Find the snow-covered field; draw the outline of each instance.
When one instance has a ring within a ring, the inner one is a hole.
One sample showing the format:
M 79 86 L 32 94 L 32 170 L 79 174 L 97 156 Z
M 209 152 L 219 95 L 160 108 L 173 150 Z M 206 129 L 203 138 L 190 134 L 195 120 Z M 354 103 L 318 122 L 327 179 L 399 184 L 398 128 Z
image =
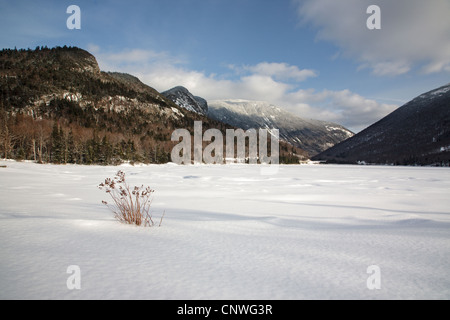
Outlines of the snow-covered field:
M 120 166 L 132 185 L 149 185 L 156 190 L 153 202 L 153 214 L 156 219 L 165 211 L 162 227 L 146 228 L 120 224 L 100 201 L 109 199 L 96 186 L 106 178 L 114 175 L 119 167 L 41 165 L 6 161 L 0 163 L 8 168 L 0 168 L 0 299 L 329 299 L 450 299 L 450 169 L 442 168 L 383 167 L 369 166 L 282 166 L 276 175 L 262 176 L 258 166 L 244 165 L 178 166 L 174 165 Z M 67 272 L 68 266 L 79 266 L 81 289 L 70 290 L 66 284 L 79 275 Z M 367 283 L 374 279 L 379 279 L 380 289 L 369 290 Z M 368 266 L 377 265 L 380 272 L 367 273 Z

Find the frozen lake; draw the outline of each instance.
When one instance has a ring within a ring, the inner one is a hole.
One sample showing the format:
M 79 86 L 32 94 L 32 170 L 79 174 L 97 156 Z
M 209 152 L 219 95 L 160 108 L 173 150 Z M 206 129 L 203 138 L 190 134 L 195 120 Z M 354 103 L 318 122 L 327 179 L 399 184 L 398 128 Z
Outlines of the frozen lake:
M 164 165 L 107 167 L 66 165 L 60 166 L 0 161 L 0 183 L 0 299 L 361 299 L 450 299 L 450 168 L 359 166 L 325 166 L 319 165 L 281 166 L 275 175 L 260 175 L 260 166 L 242 165 L 206 165 L 190 166 Z M 155 189 L 152 211 L 157 221 L 165 210 L 165 216 L 161 227 L 145 228 L 120 224 L 100 201 L 108 199 L 107 194 L 97 189 L 98 184 L 116 173 L 120 169 L 124 171 L 131 185 L 148 185 Z M 69 290 L 66 282 L 73 275 L 66 270 L 72 264 L 79 267 L 80 289 Z M 378 281 L 379 289 L 370 288 L 373 278 Z M 377 266 L 378 272 L 368 273 L 369 266 Z

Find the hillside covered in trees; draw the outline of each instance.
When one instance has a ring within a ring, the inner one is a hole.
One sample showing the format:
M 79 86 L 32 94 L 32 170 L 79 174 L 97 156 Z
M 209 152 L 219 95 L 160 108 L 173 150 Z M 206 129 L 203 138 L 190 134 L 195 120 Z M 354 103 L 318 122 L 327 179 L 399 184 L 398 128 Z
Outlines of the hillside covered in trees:
M 0 51 L 0 157 L 21 160 L 33 160 L 37 162 L 89 164 L 117 164 L 125 161 L 151 163 L 165 163 L 170 161 L 170 153 L 176 142 L 171 142 L 171 133 L 178 128 L 186 128 L 193 134 L 194 121 L 202 121 L 204 130 L 215 128 L 223 132 L 230 127 L 222 123 L 181 108 L 152 88 L 144 84 L 137 78 L 127 74 L 101 71 L 94 56 L 82 49 L 71 47 L 59 47 L 50 49 L 46 47 L 38 47 L 34 50 L 5 49 Z M 298 163 L 304 152 L 286 143 L 280 142 L 280 162 L 285 163 Z
M 423 165 L 450 166 L 450 83 L 443 86 L 422 94 L 404 105 L 371 126 L 349 139 L 327 150 L 312 159 L 331 163 L 363 163 L 409 165 Z

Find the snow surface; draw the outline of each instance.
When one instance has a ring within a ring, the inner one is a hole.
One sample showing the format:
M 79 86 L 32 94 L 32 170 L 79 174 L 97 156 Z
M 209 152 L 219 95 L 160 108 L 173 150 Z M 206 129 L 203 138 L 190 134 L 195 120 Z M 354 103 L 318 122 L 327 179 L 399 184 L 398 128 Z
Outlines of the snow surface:
M 60 166 L 2 161 L 0 170 L 0 299 L 450 299 L 450 170 L 443 168 L 308 165 L 300 166 L 281 166 L 276 176 L 261 176 L 259 166 L 245 165 L 207 165 L 189 166 L 163 165 L 107 167 L 66 165 Z M 100 202 L 108 199 L 106 194 L 95 187 L 107 177 L 112 177 L 120 169 L 124 170 L 131 184 L 149 185 L 156 190 L 153 202 L 153 215 L 157 220 L 165 210 L 162 227 L 147 228 L 124 225 L 114 220 L 112 213 Z M 70 265 L 78 265 L 81 271 L 81 290 L 68 290 L 66 283 L 71 274 L 66 272 Z M 367 268 L 372 265 L 380 266 L 381 290 L 369 290 Z

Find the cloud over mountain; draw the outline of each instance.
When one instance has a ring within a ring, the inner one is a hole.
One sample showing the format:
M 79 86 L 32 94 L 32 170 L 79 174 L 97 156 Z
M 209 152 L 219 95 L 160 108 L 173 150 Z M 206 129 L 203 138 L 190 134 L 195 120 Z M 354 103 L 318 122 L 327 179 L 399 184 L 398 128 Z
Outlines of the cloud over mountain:
M 397 105 L 379 103 L 372 99 L 368 99 L 347 89 L 341 90 L 318 90 L 302 88 L 306 79 L 319 77 L 319 73 L 311 69 L 305 69 L 282 62 L 263 62 L 253 65 L 245 65 L 239 66 L 229 65 L 227 74 L 218 75 L 190 69 L 187 62 L 182 58 L 172 56 L 164 52 L 137 50 L 125 50 L 121 52 L 104 52 L 98 47 L 93 45 L 88 49 L 96 55 L 102 70 L 112 69 L 133 74 L 145 83 L 162 92 L 176 86 L 183 86 L 208 100 L 239 99 L 265 101 L 281 106 L 297 116 L 335 122 L 344 125 L 353 131 L 358 132 L 397 108 Z

